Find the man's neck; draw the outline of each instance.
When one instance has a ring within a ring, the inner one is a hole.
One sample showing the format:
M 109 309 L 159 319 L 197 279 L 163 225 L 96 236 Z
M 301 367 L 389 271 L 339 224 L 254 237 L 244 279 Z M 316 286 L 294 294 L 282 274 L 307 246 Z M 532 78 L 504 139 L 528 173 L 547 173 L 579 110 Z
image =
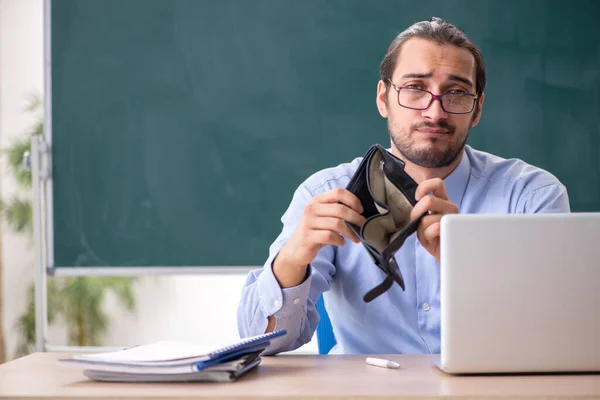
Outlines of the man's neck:
M 405 162 L 405 172 L 415 180 L 419 184 L 424 181 L 429 179 L 436 178 L 444 179 L 451 174 L 461 161 L 464 152 L 461 152 L 459 156 L 453 163 L 445 167 L 437 168 L 426 168 L 413 163 L 405 158 L 396 148 L 392 143 L 392 153 Z

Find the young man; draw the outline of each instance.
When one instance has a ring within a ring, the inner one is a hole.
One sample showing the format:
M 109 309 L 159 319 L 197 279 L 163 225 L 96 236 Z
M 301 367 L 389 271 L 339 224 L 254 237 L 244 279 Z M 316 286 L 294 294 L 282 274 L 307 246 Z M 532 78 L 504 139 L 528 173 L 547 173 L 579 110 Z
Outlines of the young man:
M 404 292 L 397 284 L 369 304 L 363 301 L 363 295 L 381 282 L 383 275 L 344 221 L 360 226 L 364 221 L 361 202 L 345 188 L 362 159 L 318 172 L 309 178 L 298 188 L 288 209 L 282 218 L 283 230 L 270 249 L 270 256 L 262 269 L 250 273 L 244 287 L 238 311 L 238 326 L 242 337 L 261 334 L 276 329 L 287 328 L 287 335 L 273 341 L 268 350 L 270 354 L 294 349 L 310 341 L 319 321 L 314 302 L 325 292 L 327 306 L 337 343 L 330 353 L 440 353 L 440 218 L 449 213 L 515 213 L 570 212 L 566 188 L 552 174 L 515 159 L 507 160 L 471 148 L 465 145 L 470 129 L 477 125 L 482 115 L 486 77 L 482 56 L 476 45 L 458 28 L 436 17 L 410 26 L 392 42 L 381 64 L 376 103 L 381 116 L 387 119 L 392 153 L 406 162 L 405 170 L 418 184 L 412 218 L 429 211 L 420 223 L 417 233 L 408 238 L 395 256 L 407 286 Z M 473 299 L 474 304 L 486 299 Z

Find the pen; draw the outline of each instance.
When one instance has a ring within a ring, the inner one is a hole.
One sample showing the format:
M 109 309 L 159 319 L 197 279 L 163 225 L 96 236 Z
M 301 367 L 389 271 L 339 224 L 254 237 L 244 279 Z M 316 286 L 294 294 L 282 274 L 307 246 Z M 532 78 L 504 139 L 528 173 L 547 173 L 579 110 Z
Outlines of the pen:
M 396 369 L 400 368 L 400 364 L 397 363 L 389 360 L 368 357 L 367 359 L 366 357 L 366 363 L 370 365 L 386 368 L 392 369 Z

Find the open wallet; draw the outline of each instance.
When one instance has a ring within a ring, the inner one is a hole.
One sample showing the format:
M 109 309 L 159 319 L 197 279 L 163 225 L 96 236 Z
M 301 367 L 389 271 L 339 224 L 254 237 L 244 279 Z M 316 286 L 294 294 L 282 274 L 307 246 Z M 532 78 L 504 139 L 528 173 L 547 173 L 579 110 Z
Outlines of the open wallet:
M 362 227 L 346 222 L 372 257 L 375 263 L 387 276 L 384 281 L 364 295 L 364 301 L 369 302 L 386 292 L 396 281 L 404 291 L 405 284 L 394 254 L 403 244 L 406 238 L 415 232 L 424 214 L 410 222 L 410 214 L 416 202 L 415 195 L 417 184 L 404 170 L 405 163 L 377 143 L 368 150 L 348 185 L 346 189 L 356 195 L 363 205 L 363 215 L 366 220 Z

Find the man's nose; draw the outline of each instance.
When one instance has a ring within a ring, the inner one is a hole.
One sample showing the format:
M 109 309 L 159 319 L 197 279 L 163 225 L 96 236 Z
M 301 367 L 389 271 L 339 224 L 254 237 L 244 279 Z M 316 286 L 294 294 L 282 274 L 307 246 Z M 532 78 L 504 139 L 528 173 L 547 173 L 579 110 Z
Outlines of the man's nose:
M 448 115 L 444 110 L 441 103 L 441 99 L 437 98 L 432 101 L 428 108 L 422 111 L 422 116 L 432 121 L 436 121 L 444 119 L 447 119 Z

